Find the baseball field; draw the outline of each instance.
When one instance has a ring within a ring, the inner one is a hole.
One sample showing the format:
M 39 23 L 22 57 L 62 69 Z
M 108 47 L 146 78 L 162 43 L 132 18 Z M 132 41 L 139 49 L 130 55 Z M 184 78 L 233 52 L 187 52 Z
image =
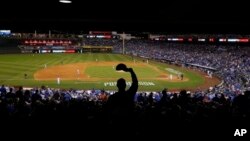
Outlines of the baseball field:
M 128 88 L 131 83 L 130 73 L 128 73 L 115 70 L 115 66 L 120 63 L 125 63 L 128 67 L 132 67 L 137 75 L 139 82 L 139 91 L 160 91 L 164 88 L 168 88 L 170 90 L 178 90 L 182 89 L 193 90 L 198 88 L 202 89 L 206 89 L 221 82 L 216 78 L 208 78 L 205 73 L 200 72 L 180 67 L 157 62 L 150 60 L 145 60 L 141 58 L 133 58 L 130 56 L 115 54 L 88 53 L 86 54 L 24 54 L 0 55 L 0 84 L 14 86 L 35 87 L 46 86 L 54 88 L 63 88 L 94 89 L 117 90 L 116 83 L 117 79 L 122 77 L 126 79 Z M 180 74 L 183 74 L 183 79 L 179 78 Z

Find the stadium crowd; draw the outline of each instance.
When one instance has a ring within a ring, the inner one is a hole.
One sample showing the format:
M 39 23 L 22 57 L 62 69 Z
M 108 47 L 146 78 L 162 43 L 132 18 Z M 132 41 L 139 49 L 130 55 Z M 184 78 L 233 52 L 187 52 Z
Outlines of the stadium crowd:
M 197 66 L 203 66 L 203 68 L 198 68 L 206 71 L 204 68 L 213 68 L 213 72 L 223 80 L 224 80 L 224 86 L 223 84 L 224 89 L 233 92 L 242 92 L 250 87 L 249 83 L 250 79 L 250 58 L 248 53 L 250 50 L 250 48 L 246 47 L 235 46 L 229 45 L 218 45 L 196 44 L 168 43 L 164 42 L 145 40 L 131 40 L 126 43 L 125 49 L 127 54 L 131 54 L 137 56 L 156 59 L 157 60 L 166 60 L 172 63 L 177 64 L 181 64 L 189 67 L 191 63 Z M 121 47 L 121 44 L 118 44 L 115 49 L 119 51 Z
M 249 127 L 248 124 L 250 109 L 250 91 L 231 97 L 226 97 L 225 94 L 214 94 L 214 96 L 208 95 L 209 92 L 199 91 L 192 95 L 188 93 L 184 90 L 180 92 L 168 92 L 166 88 L 161 92 L 154 93 L 138 92 L 135 97 L 134 102 L 134 108 L 130 118 L 126 119 L 122 118 L 124 114 L 117 110 L 115 114 L 122 123 L 119 127 L 113 123 L 115 119 L 109 115 L 107 107 L 107 101 L 109 96 L 115 92 L 100 90 L 91 90 L 87 91 L 81 90 L 63 90 L 44 87 L 25 90 L 21 87 L 17 88 L 8 87 L 3 85 L 0 90 L 1 91 L 0 100 L 0 116 L 1 121 L 6 121 L 9 128 L 17 125 L 21 125 L 16 129 L 26 128 L 27 124 L 32 123 L 30 129 L 41 127 L 40 133 L 42 128 L 46 128 L 51 125 L 56 126 L 51 129 L 46 129 L 47 132 L 53 132 L 54 128 L 62 130 L 64 126 L 71 126 L 66 131 L 71 130 L 80 134 L 80 131 L 75 131 L 74 126 L 79 126 L 86 133 L 98 134 L 95 132 L 101 132 L 106 134 L 110 133 L 125 134 L 138 136 L 165 133 L 169 136 L 180 134 L 187 134 L 192 137 L 194 131 L 197 134 L 209 134 L 207 129 L 212 128 L 213 135 L 219 135 L 226 131 L 239 127 Z M 229 130 L 224 128 L 230 126 Z

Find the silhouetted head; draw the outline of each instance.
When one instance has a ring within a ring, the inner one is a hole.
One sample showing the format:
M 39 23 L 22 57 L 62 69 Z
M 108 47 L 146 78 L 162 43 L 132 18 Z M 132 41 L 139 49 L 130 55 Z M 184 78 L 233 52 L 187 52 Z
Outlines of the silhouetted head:
M 19 90 L 22 90 L 24 88 L 21 86 L 20 85 Z
M 162 92 L 163 95 L 166 95 L 167 93 L 167 88 L 164 88 Z
M 121 91 L 125 91 L 126 85 L 126 80 L 123 78 L 121 78 L 117 80 L 117 86 L 120 92 Z

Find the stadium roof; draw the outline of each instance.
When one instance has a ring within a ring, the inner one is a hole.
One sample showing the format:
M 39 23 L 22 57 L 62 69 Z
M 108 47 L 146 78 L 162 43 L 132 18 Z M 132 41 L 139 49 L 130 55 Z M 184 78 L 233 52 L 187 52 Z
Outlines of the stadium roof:
M 2 13 L 1 15 L 0 24 L 1 28 L 17 30 L 29 30 L 42 29 L 40 30 L 56 29 L 77 31 L 82 30 L 86 31 L 91 30 L 116 30 L 125 31 L 129 30 L 148 31 L 184 32 L 228 32 L 249 32 L 248 26 L 250 22 L 248 22 L 248 7 L 247 1 L 241 1 L 234 2 L 227 1 L 219 3 L 216 1 L 210 0 L 196 1 L 198 0 L 181 1 L 177 0 L 173 1 L 134 1 L 130 0 L 122 1 L 113 1 L 93 0 L 89 1 L 81 0 L 72 0 L 71 4 L 60 3 L 59 0 L 17 0 L 1 0 L 0 4 Z

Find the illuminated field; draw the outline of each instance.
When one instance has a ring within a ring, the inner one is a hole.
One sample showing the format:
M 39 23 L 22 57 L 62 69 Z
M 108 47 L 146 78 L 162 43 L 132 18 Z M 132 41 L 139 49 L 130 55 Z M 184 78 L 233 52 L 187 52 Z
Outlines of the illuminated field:
M 123 63 L 130 67 L 132 67 L 136 73 L 139 80 L 139 90 L 147 91 L 148 90 L 160 91 L 164 88 L 175 89 L 193 89 L 199 87 L 205 87 L 206 82 L 204 75 L 189 70 L 174 66 L 170 66 L 165 64 L 156 62 L 149 60 L 148 63 L 140 58 L 136 58 L 135 61 L 129 56 L 114 54 L 34 54 L 21 54 L 17 55 L 0 55 L 0 84 L 10 85 L 14 86 L 37 87 L 43 85 L 55 88 L 67 88 L 94 89 L 116 90 L 116 80 L 122 77 L 126 79 L 129 85 L 131 81 L 129 74 L 124 72 L 117 72 L 114 67 L 119 63 Z M 180 80 L 178 77 L 178 73 L 184 73 L 184 80 Z M 58 77 L 62 80 L 59 86 L 56 80 Z M 23 78 L 25 73 L 27 74 L 27 79 Z M 172 75 L 172 80 L 170 76 L 170 75 Z M 212 87 L 215 84 L 211 84 Z

